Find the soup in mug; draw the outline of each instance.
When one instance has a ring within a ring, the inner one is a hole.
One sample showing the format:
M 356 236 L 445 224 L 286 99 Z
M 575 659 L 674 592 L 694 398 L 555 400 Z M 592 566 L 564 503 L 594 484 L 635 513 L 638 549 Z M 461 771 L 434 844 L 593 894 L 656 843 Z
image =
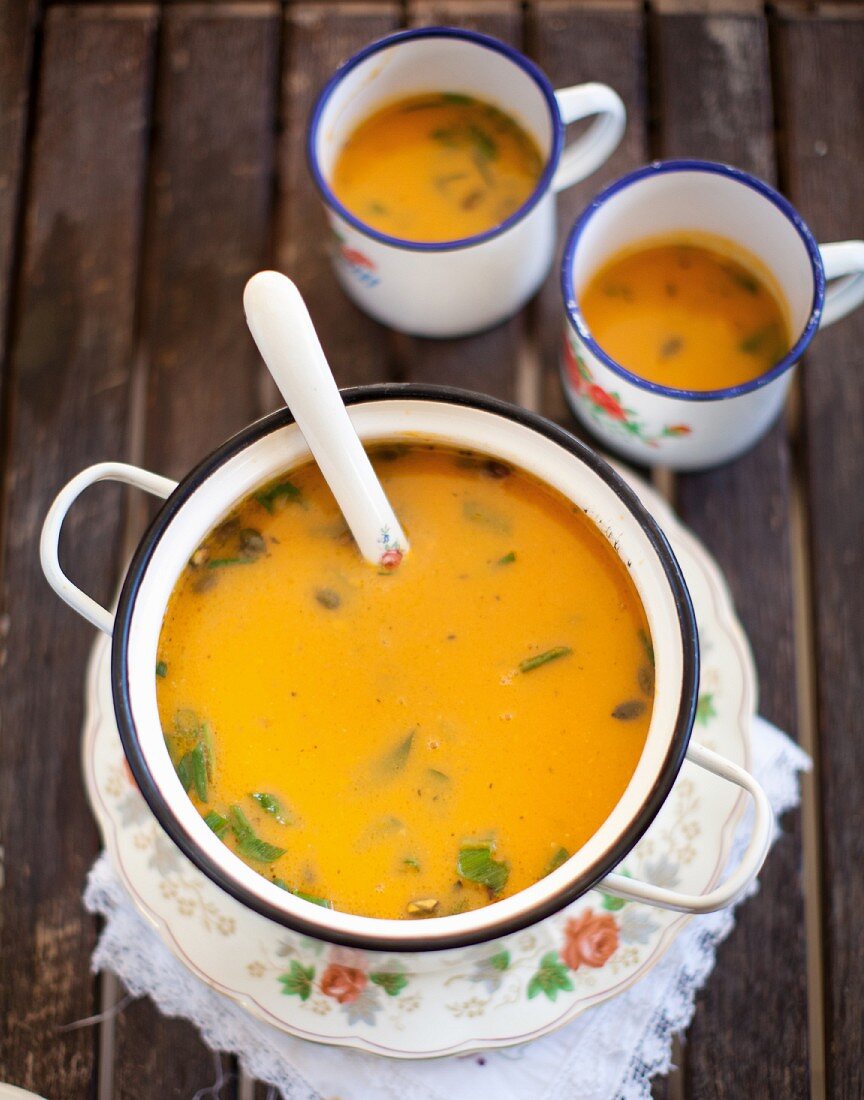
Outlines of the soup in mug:
M 712 390 L 743 384 L 770 370 L 789 350 L 792 344 L 783 294 L 770 271 L 757 258 L 733 242 L 701 232 L 649 240 L 615 255 L 591 278 L 580 298 L 582 313 L 594 339 L 617 363 L 644 379 L 677 389 Z
M 543 160 L 535 141 L 515 120 L 496 106 L 459 93 L 436 93 L 407 98 L 380 109 L 359 125 L 342 148 L 335 163 L 331 185 L 336 196 L 359 220 L 387 234 L 414 242 L 444 242 L 473 236 L 495 227 L 516 212 L 532 194 L 542 172 Z
M 579 508 L 525 472 L 485 456 L 421 443 L 373 447 L 372 462 L 411 540 L 411 551 L 396 568 L 375 568 L 361 558 L 317 466 L 304 464 L 256 491 L 206 538 L 180 576 L 167 607 L 159 643 L 156 682 L 161 725 L 180 781 L 209 826 L 239 857 L 274 883 L 311 902 L 378 918 L 433 918 L 483 906 L 535 883 L 579 849 L 601 825 L 622 795 L 643 751 L 652 710 L 653 654 L 645 613 L 628 571 L 604 536 Z

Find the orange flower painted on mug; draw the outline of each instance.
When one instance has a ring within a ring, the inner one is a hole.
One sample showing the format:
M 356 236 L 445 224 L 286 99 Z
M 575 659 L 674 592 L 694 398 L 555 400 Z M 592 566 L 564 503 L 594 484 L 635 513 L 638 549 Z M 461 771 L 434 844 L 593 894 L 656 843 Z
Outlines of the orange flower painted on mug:
M 577 918 L 568 920 L 565 926 L 565 944 L 560 954 L 563 962 L 572 970 L 576 970 L 582 965 L 597 968 L 603 967 L 619 946 L 619 928 L 612 914 L 595 914 L 592 909 L 588 909 Z
M 334 998 L 339 1004 L 347 1004 L 356 1001 L 366 986 L 368 979 L 366 973 L 362 970 L 337 963 L 330 963 L 323 972 L 320 981 L 320 987 L 323 994 Z

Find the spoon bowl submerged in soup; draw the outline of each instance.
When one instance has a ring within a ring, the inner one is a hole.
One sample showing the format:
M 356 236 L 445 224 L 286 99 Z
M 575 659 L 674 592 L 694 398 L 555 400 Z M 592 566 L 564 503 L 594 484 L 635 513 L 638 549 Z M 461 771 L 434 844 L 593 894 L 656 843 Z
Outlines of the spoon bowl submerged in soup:
M 395 571 L 374 569 L 361 559 L 317 467 L 308 463 L 261 487 L 208 536 L 180 576 L 168 606 L 160 636 L 156 681 L 161 724 L 180 781 L 213 831 L 261 875 L 310 901 L 374 918 L 439 917 L 486 905 L 535 883 L 586 843 L 619 801 L 644 748 L 652 708 L 653 656 L 645 614 L 631 578 L 609 542 L 580 510 L 527 473 L 479 454 L 418 443 L 395 443 L 370 450 L 376 470 L 412 541 L 412 552 Z

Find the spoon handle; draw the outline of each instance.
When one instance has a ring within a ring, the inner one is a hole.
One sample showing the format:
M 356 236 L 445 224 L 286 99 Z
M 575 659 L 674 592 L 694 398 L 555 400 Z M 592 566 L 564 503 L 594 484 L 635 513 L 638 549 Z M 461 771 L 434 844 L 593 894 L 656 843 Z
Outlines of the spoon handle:
M 244 310 L 252 336 L 336 500 L 363 556 L 373 564 L 393 568 L 408 550 L 408 542 L 350 420 L 303 299 L 294 283 L 279 272 L 263 271 L 250 278 L 244 292 Z

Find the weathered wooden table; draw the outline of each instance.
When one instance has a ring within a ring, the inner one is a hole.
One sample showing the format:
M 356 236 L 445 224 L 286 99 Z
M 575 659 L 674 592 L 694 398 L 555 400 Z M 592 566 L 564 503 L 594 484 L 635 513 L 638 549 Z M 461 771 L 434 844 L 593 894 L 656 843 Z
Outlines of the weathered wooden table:
M 628 102 L 629 124 L 623 145 L 599 175 L 561 197 L 561 233 L 600 183 L 653 156 L 694 155 L 728 160 L 781 185 L 823 240 L 864 235 L 864 6 L 784 4 L 766 13 L 757 0 L 638 0 L 315 3 L 106 4 L 40 6 L 38 0 L 1 0 L 0 5 L 0 352 L 2 356 L 2 636 L 0 818 L 6 866 L 1 928 L 2 1078 L 53 1098 L 264 1097 L 266 1090 L 241 1079 L 230 1059 L 214 1058 L 188 1024 L 163 1018 L 147 1000 L 135 1001 L 94 1026 L 67 1027 L 112 1006 L 123 994 L 110 979 L 93 978 L 87 963 L 99 929 L 80 903 L 85 876 L 100 846 L 79 771 L 82 675 L 92 633 L 48 591 L 37 561 L 38 528 L 52 495 L 70 474 L 99 458 L 124 458 L 176 477 L 225 437 L 277 403 L 243 324 L 240 289 L 250 272 L 272 264 L 293 275 L 302 287 L 341 385 L 395 379 L 435 380 L 494 393 L 571 424 L 558 384 L 559 296 L 555 275 L 520 317 L 476 339 L 435 343 L 394 335 L 360 315 L 336 288 L 324 251 L 323 220 L 304 160 L 304 128 L 313 97 L 334 66 L 357 47 L 401 25 L 440 22 L 474 26 L 523 47 L 559 85 L 593 79 L 610 82 Z M 791 815 L 765 869 L 760 894 L 744 907 L 677 1054 L 678 1069 L 655 1092 L 670 1097 L 864 1096 L 864 872 L 864 352 L 864 312 L 819 336 L 795 388 L 788 415 L 750 455 L 716 473 L 656 479 L 724 566 L 759 665 L 762 712 L 798 737 L 816 759 L 801 813 Z M 87 589 L 106 599 L 142 519 L 139 502 L 102 487 L 85 496 L 71 518 L 65 559 Z

